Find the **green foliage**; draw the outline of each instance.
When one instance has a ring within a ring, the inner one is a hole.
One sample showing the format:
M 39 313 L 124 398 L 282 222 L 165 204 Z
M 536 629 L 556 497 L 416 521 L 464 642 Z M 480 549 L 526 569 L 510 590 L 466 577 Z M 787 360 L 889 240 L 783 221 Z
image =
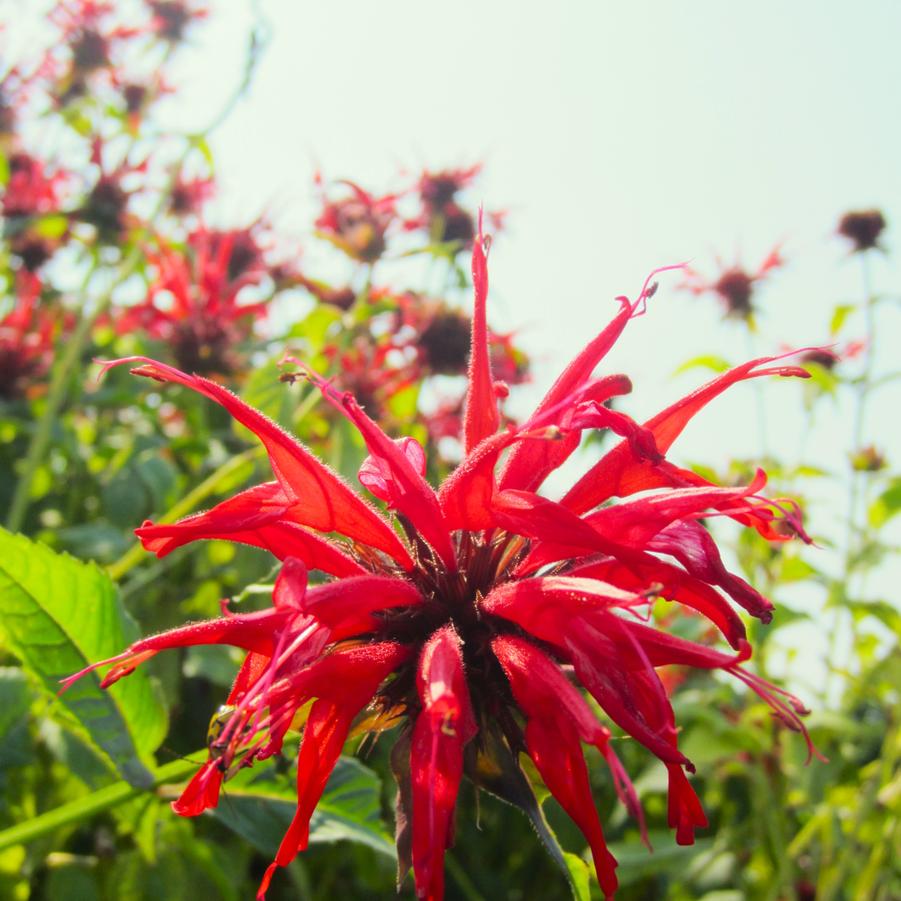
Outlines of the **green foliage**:
M 128 622 L 111 580 L 94 564 L 85 564 L 65 555 L 57 555 L 42 545 L 0 529 L 0 627 L 8 646 L 52 697 L 58 693 L 61 680 L 97 660 L 114 655 L 127 643 L 126 634 L 135 635 L 136 624 Z M 151 777 L 145 765 L 166 734 L 166 716 L 145 675 L 128 681 L 109 691 L 101 691 L 97 677 L 93 675 L 78 682 L 60 697 L 60 702 L 86 737 L 102 749 L 122 776 L 137 785 L 148 785 Z

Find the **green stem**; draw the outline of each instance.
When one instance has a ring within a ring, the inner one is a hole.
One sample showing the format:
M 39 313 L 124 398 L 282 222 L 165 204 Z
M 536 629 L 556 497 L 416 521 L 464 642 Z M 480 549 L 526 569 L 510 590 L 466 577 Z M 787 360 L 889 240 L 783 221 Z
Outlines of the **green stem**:
M 218 468 L 158 519 L 158 524 L 169 524 L 190 513 L 205 499 L 216 492 L 221 482 L 234 474 L 241 466 L 263 455 L 264 447 L 254 447 L 230 458 Z M 107 567 L 107 572 L 114 581 L 118 581 L 145 557 L 145 552 L 141 542 L 135 542 L 124 555 Z
M 25 822 L 16 825 L 0 832 L 0 851 L 12 846 L 31 842 L 64 827 L 80 822 L 128 801 L 145 793 L 145 789 L 135 787 L 126 782 L 121 781 L 51 810 Z M 156 770 L 151 788 L 154 789 L 164 784 L 178 782 L 184 779 L 197 769 L 197 763 L 188 760 L 178 759 Z
M 90 313 L 83 313 L 55 366 L 44 409 L 33 433 L 26 452 L 24 465 L 16 486 L 7 516 L 6 526 L 9 531 L 16 532 L 20 530 L 28 508 L 33 479 L 45 456 L 59 412 L 64 404 L 73 369 L 79 362 L 93 326 L 99 317 L 109 309 L 115 290 L 136 271 L 144 258 L 144 249 L 137 241 L 131 250 L 121 262 L 117 276 L 97 301 Z
M 851 441 L 851 454 L 858 452 L 864 444 L 866 408 L 872 382 L 875 338 L 876 334 L 875 311 L 875 297 L 872 287 L 868 256 L 865 252 L 860 254 L 864 305 L 865 329 L 862 369 L 854 386 L 856 395 L 853 413 Z M 852 468 L 849 483 L 843 576 L 845 597 L 852 597 L 851 588 L 853 581 L 857 589 L 861 587 L 854 578 L 856 566 L 855 555 L 865 542 L 867 530 L 867 520 L 865 514 L 858 517 L 863 480 L 867 474 Z M 836 610 L 831 632 L 829 659 L 835 661 L 840 637 L 844 632 L 845 607 L 840 604 Z M 853 640 L 849 656 L 856 645 L 857 625 L 855 618 L 851 615 L 849 624 Z M 838 678 L 837 667 L 833 672 L 833 681 Z M 827 682 L 827 697 L 830 686 Z

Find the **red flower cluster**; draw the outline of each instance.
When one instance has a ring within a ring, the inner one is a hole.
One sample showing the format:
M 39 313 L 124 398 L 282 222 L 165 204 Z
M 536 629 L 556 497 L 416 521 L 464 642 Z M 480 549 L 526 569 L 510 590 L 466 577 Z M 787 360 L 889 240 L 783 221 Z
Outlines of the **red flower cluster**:
M 55 340 L 57 336 L 57 318 L 48 310 L 41 307 L 39 302 L 40 284 L 34 276 L 24 274 L 15 281 L 17 289 L 13 309 L 0 320 L 0 399 L 9 400 L 23 396 L 30 385 L 48 370 L 53 358 Z
M 459 203 L 458 195 L 470 186 L 483 167 L 479 163 L 466 168 L 444 170 L 437 172 L 423 171 L 416 186 L 421 209 L 417 215 L 405 221 L 405 229 L 410 230 L 425 230 L 432 244 L 450 244 L 455 253 L 470 248 L 476 232 L 475 217 Z M 503 214 L 494 213 L 489 216 L 494 229 L 501 226 Z
M 111 666 L 101 684 L 108 686 L 163 649 L 202 644 L 230 644 L 248 652 L 227 701 L 229 715 L 205 762 L 173 807 L 190 816 L 216 805 L 222 781 L 240 768 L 280 752 L 288 730 L 305 718 L 297 765 L 298 810 L 258 891 L 262 898 L 276 869 L 289 863 L 308 843 L 310 817 L 353 725 L 365 714 L 374 729 L 402 722 L 393 758 L 398 784 L 398 852 L 403 874 L 412 866 L 418 898 L 439 900 L 443 894 L 443 854 L 450 843 L 458 787 L 463 776 L 512 800 L 532 797 L 517 755 L 527 752 L 548 788 L 585 834 L 605 897 L 612 898 L 618 882 L 591 794 L 582 744 L 599 748 L 621 799 L 640 820 L 638 800 L 610 745 L 610 735 L 577 686 L 587 690 L 611 721 L 664 762 L 669 778 L 668 822 L 683 844 L 707 821 L 686 774 L 695 768 L 681 750 L 673 710 L 657 669 L 673 665 L 729 672 L 766 701 L 780 720 L 806 737 L 801 701 L 742 668 L 751 653 L 744 625 L 729 600 L 766 623 L 772 604 L 726 567 L 701 517 L 726 516 L 776 542 L 791 534 L 808 541 L 793 503 L 762 498 L 763 472 L 744 487 L 718 487 L 665 457 L 689 419 L 738 381 L 768 376 L 805 377 L 807 372 L 776 357 L 759 358 L 724 373 L 642 424 L 604 405 L 632 388 L 626 375 L 593 376 L 594 370 L 655 289 L 648 279 L 635 302 L 620 296 L 620 311 L 565 369 L 524 425 L 501 430 L 486 324 L 487 269 L 481 234 L 473 247 L 474 308 L 463 428 L 465 459 L 436 491 L 425 479 L 425 451 L 412 439 L 391 440 L 355 399 L 308 371 L 328 403 L 357 428 L 369 452 L 358 479 L 391 513 L 387 516 L 362 498 L 300 443 L 221 386 L 145 358 L 129 358 L 134 374 L 185 386 L 219 404 L 259 437 L 268 452 L 275 478 L 172 525 L 146 523 L 136 531 L 145 547 L 159 556 L 198 539 L 227 539 L 267 549 L 284 562 L 269 609 L 194 624 L 136 642 L 119 656 L 88 667 Z M 558 502 L 538 494 L 543 481 L 575 451 L 584 430 L 608 429 L 621 438 Z M 708 620 L 733 650 L 729 653 L 680 638 L 652 625 L 643 611 L 658 596 Z M 309 569 L 328 575 L 322 584 L 308 585 Z
M 352 193 L 337 200 L 329 200 L 323 196 L 323 209 L 315 224 L 321 236 L 328 240 L 352 258 L 365 263 L 373 263 L 381 257 L 386 248 L 386 233 L 396 218 L 396 195 L 376 197 L 350 181 L 343 181 Z
M 221 231 L 200 228 L 189 235 L 185 250 L 160 242 L 159 249 L 147 256 L 158 273 L 143 302 L 126 310 L 117 318 L 116 327 L 121 335 L 141 328 L 151 337 L 168 343 L 179 365 L 188 370 L 204 373 L 230 373 L 236 365 L 236 347 L 248 338 L 253 322 L 266 314 L 267 302 L 245 302 L 245 289 L 260 284 L 267 272 L 262 250 L 250 228 Z
M 20 265 L 30 272 L 36 272 L 49 260 L 61 243 L 63 235 L 47 231 L 38 220 L 41 216 L 60 212 L 62 194 L 69 177 L 67 173 L 61 171 L 51 172 L 40 159 L 22 150 L 12 154 L 9 160 L 9 178 L 2 197 L 2 211 L 5 222 L 4 235 L 8 240 L 11 253 Z

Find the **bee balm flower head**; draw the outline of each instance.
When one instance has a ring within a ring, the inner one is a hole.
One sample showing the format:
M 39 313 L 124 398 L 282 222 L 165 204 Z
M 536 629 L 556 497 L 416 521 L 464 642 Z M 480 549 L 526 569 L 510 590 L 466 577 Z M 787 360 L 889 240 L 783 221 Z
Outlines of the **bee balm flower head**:
M 137 531 L 146 548 L 161 556 L 195 539 L 228 539 L 265 548 L 285 561 L 268 610 L 223 616 L 139 641 L 110 661 L 102 684 L 110 684 L 162 649 L 197 644 L 231 644 L 248 652 L 227 702 L 229 712 L 206 762 L 173 806 L 189 816 L 216 805 L 221 782 L 237 768 L 278 753 L 299 709 L 311 702 L 297 758 L 297 812 L 259 889 L 263 896 L 275 872 L 308 845 L 310 817 L 354 723 L 399 723 L 394 759 L 398 791 L 398 848 L 402 874 L 412 867 L 418 898 L 442 898 L 444 853 L 450 842 L 458 787 L 465 776 L 520 805 L 530 789 L 518 755 L 527 752 L 545 784 L 586 836 L 605 898 L 612 898 L 618 881 L 590 790 L 583 745 L 599 748 L 623 803 L 640 819 L 637 797 L 611 747 L 611 726 L 629 734 L 663 762 L 669 777 L 668 821 L 682 844 L 707 822 L 687 775 L 695 769 L 681 749 L 672 705 L 657 670 L 672 665 L 729 672 L 763 698 L 785 724 L 805 735 L 800 701 L 743 668 L 752 651 L 733 603 L 766 622 L 772 604 L 724 566 L 714 540 L 698 521 L 703 516 L 724 516 L 777 542 L 788 532 L 805 538 L 796 510 L 789 502 L 764 499 L 762 472 L 746 487 L 718 487 L 667 459 L 669 449 L 691 417 L 730 386 L 754 377 L 806 375 L 777 356 L 754 360 L 721 375 L 642 424 L 604 404 L 632 388 L 626 375 L 594 376 L 594 370 L 653 292 L 650 278 L 634 301 L 620 297 L 616 316 L 563 371 L 526 423 L 502 431 L 486 328 L 487 267 L 481 228 L 472 259 L 475 294 L 463 429 L 464 460 L 437 490 L 427 482 L 425 452 L 414 439 L 391 440 L 350 394 L 307 372 L 328 403 L 357 428 L 369 452 L 358 479 L 383 510 L 363 498 L 296 440 L 215 382 L 142 358 L 114 361 L 133 364 L 135 374 L 182 385 L 221 405 L 258 436 L 268 451 L 274 478 L 174 525 L 146 523 Z M 608 429 L 621 439 L 558 501 L 540 494 L 541 483 L 571 455 L 587 429 Z M 679 638 L 637 616 L 653 596 L 707 619 L 723 639 L 722 650 Z M 326 574 L 322 584 L 308 584 L 311 569 Z M 590 694 L 606 716 L 601 722 L 584 694 Z

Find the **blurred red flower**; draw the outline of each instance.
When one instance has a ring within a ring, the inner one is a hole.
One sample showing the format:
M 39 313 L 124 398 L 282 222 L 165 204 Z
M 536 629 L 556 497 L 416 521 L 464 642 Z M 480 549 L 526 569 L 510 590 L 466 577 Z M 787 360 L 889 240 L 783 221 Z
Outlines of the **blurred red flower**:
M 708 293 L 714 293 L 722 303 L 725 309 L 726 316 L 748 320 L 752 317 L 754 311 L 753 298 L 755 286 L 765 278 L 770 271 L 783 265 L 784 261 L 778 246 L 773 248 L 757 269 L 753 271 L 748 271 L 738 264 L 728 267 L 721 266 L 720 274 L 714 279 L 706 279 L 695 270 L 690 268 L 686 268 L 686 279 L 681 287 L 697 295 Z
M 323 209 L 315 223 L 320 235 L 332 243 L 351 257 L 361 262 L 372 263 L 379 259 L 386 249 L 386 232 L 396 219 L 396 195 L 376 197 L 352 182 L 341 182 L 350 189 L 350 195 L 336 200 L 330 200 L 323 196 Z
M 262 249 L 250 228 L 222 231 L 200 228 L 190 234 L 185 249 L 160 241 L 157 251 L 148 251 L 148 260 L 157 272 L 143 302 L 122 311 L 115 322 L 120 335 L 140 328 L 153 338 L 167 343 L 179 365 L 190 371 L 205 373 L 231 373 L 237 362 L 236 348 L 250 336 L 253 322 L 265 315 L 268 305 L 265 301 L 246 302 L 245 289 L 260 284 L 267 272 Z
M 24 396 L 28 390 L 49 368 L 53 359 L 54 345 L 59 333 L 60 317 L 40 306 L 40 283 L 31 273 L 22 273 L 16 280 L 16 292 L 13 298 L 13 308 L 0 319 L 0 398 L 8 400 Z

